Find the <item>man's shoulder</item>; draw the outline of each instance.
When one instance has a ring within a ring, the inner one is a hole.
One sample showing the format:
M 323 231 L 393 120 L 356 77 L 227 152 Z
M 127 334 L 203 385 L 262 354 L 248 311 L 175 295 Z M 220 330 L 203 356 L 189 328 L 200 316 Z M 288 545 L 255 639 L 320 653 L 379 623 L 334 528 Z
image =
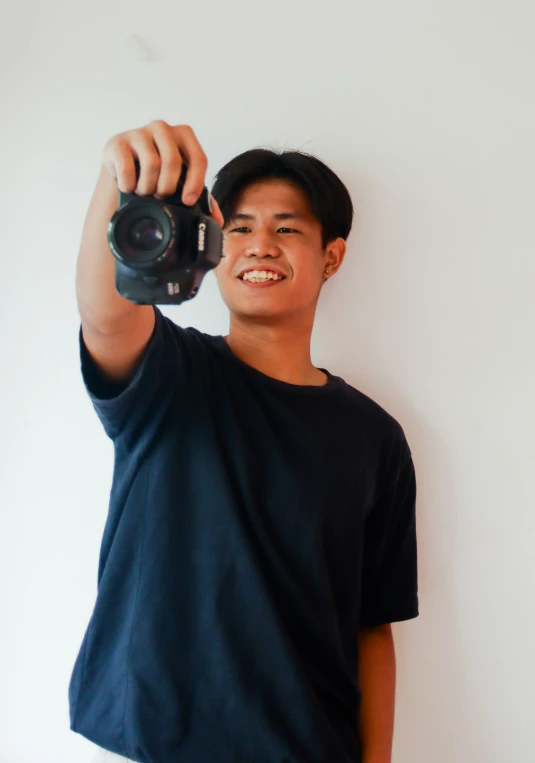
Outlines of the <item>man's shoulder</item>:
M 183 326 L 177 323 L 170 317 L 161 311 L 159 307 L 155 307 L 155 310 L 158 322 L 162 322 L 166 325 L 173 335 L 192 347 L 200 347 L 212 348 L 216 347 L 219 336 L 205 332 L 193 326 Z
M 349 423 L 358 421 L 360 425 L 364 425 L 366 430 L 373 433 L 389 451 L 391 447 L 410 452 L 402 424 L 389 408 L 381 404 L 373 397 L 342 379 L 341 392 L 347 418 Z
M 342 382 L 341 389 L 344 395 L 346 404 L 349 408 L 376 421 L 377 423 L 393 430 L 399 429 L 401 425 L 391 412 L 381 404 L 377 400 L 351 384 L 344 379 L 341 379 Z

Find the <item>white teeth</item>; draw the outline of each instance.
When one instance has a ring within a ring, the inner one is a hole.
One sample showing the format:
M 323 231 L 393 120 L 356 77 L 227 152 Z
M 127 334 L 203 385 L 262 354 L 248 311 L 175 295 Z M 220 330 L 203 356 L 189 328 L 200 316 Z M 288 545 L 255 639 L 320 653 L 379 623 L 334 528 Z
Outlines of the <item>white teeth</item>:
M 255 270 L 246 272 L 242 277 L 242 279 L 252 282 L 260 282 L 270 280 L 282 280 L 283 277 L 273 271 L 259 271 Z

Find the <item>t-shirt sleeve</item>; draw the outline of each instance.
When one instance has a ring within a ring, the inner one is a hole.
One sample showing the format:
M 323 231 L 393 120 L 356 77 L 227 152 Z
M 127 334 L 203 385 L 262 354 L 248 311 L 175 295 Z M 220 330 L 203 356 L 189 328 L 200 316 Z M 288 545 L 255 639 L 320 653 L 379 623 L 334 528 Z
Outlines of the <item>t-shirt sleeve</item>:
M 113 440 L 123 436 L 132 441 L 137 438 L 155 415 L 157 411 L 162 409 L 170 399 L 178 382 L 181 367 L 182 345 L 182 335 L 184 331 L 161 313 L 158 307 L 153 306 L 155 314 L 155 327 L 134 375 L 127 383 L 115 383 L 105 379 L 94 362 L 85 344 L 81 325 L 79 332 L 79 343 L 81 371 L 85 388 L 108 437 Z
M 416 511 L 416 476 L 411 452 L 401 428 L 391 448 L 387 468 L 383 471 L 377 497 L 365 521 L 364 539 L 361 602 L 359 625 L 364 627 L 411 619 L 419 616 L 417 554 Z

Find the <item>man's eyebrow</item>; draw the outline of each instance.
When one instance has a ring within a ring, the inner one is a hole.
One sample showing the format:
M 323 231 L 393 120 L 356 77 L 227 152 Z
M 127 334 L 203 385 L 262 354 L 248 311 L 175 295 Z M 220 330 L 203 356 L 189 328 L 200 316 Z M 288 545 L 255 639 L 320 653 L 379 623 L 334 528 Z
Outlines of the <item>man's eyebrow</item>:
M 305 222 L 309 222 L 309 217 L 296 212 L 286 212 L 282 213 L 276 213 L 271 217 L 275 220 L 288 220 L 293 219 Z M 247 221 L 253 221 L 256 219 L 254 215 L 243 213 L 236 213 L 230 217 L 228 222 Z

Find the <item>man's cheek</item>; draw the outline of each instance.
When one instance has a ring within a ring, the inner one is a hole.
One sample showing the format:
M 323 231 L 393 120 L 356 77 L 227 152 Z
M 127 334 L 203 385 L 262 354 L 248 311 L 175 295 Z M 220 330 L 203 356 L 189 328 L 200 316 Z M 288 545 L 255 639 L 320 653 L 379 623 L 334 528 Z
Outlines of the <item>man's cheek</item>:
M 230 282 L 231 278 L 230 268 L 227 264 L 223 258 L 214 270 L 215 276 L 220 286 L 227 282 Z

